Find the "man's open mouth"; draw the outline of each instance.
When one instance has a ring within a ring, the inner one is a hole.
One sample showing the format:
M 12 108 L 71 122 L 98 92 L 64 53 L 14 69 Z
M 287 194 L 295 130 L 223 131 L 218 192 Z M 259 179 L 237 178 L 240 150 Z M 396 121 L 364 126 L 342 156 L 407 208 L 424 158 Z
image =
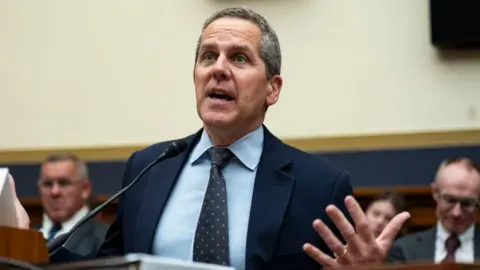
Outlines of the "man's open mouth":
M 210 94 L 207 96 L 213 99 L 228 101 L 233 101 L 234 99 L 229 95 L 225 93 L 215 92 Z

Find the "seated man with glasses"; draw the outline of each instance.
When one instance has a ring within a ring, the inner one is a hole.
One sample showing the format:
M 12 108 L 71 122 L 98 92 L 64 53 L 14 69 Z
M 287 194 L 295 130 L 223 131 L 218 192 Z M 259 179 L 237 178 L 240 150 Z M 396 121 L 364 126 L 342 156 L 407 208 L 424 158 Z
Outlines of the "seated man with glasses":
M 42 164 L 38 183 L 38 187 L 44 212 L 42 223 L 38 229 L 43 233 L 48 242 L 58 236 L 71 230 L 75 224 L 89 212 L 88 205 L 92 190 L 91 183 L 89 179 L 87 165 L 75 155 L 70 153 L 61 153 L 48 156 Z M 104 240 L 108 225 L 98 220 L 91 220 L 77 231 L 72 239 L 68 242 L 68 246 L 77 252 L 86 255 L 94 250 L 97 251 Z
M 475 224 L 480 192 L 480 168 L 472 159 L 461 157 L 442 162 L 436 174 L 435 181 L 431 184 L 432 194 L 436 204 L 437 225 L 431 229 L 401 238 L 395 242 L 390 252 L 388 260 L 392 262 L 409 262 L 416 261 L 440 263 L 445 262 L 472 263 L 476 258 L 480 258 L 480 229 Z

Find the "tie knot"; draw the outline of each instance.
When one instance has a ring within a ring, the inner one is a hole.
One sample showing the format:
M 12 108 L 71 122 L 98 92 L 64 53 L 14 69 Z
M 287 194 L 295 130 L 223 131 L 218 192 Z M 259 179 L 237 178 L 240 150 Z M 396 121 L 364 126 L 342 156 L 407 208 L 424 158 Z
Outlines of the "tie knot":
M 215 165 L 221 168 L 223 168 L 229 161 L 233 156 L 234 154 L 227 148 L 220 148 L 214 147 L 209 149 L 209 154 L 212 165 Z
M 452 254 L 460 247 L 461 243 L 456 234 L 451 234 L 447 239 L 445 242 L 445 247 L 447 251 L 447 253 Z
M 51 229 L 52 230 L 56 231 L 60 231 L 62 228 L 62 224 L 60 223 L 54 223 Z
M 50 229 L 49 233 L 48 234 L 47 240 L 49 241 L 54 238 L 57 233 L 62 229 L 62 227 L 61 223 L 54 223 Z

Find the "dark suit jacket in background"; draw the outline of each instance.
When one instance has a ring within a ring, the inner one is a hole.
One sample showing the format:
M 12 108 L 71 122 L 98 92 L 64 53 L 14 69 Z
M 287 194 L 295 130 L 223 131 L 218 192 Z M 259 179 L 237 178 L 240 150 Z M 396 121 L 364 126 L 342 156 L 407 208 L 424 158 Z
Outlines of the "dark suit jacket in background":
M 321 268 L 302 249 L 304 242 L 310 242 L 326 252 L 331 253 L 325 244 L 311 226 L 314 219 L 320 218 L 342 239 L 325 212 L 326 205 L 335 204 L 350 218 L 344 204 L 344 198 L 353 193 L 349 174 L 323 159 L 301 151 L 283 143 L 265 128 L 264 137 L 264 146 L 255 181 L 248 230 L 246 252 L 246 270 L 289 269 L 317 269 Z M 157 164 L 128 192 L 119 199 L 117 216 L 108 231 L 104 245 L 100 249 L 98 256 L 124 255 L 130 253 L 152 253 L 152 246 L 157 225 L 170 193 L 192 150 L 200 138 L 202 130 L 188 137 L 188 149 L 180 155 Z M 133 180 L 146 165 L 152 161 L 169 146 L 171 142 L 164 142 L 150 146 L 131 155 L 126 164 L 122 187 Z M 52 261 L 64 261 L 74 258 L 74 254 L 65 250 L 54 257 Z
M 66 245 L 69 250 L 75 250 L 75 252 L 82 256 L 93 256 L 97 253 L 104 241 L 107 232 L 109 227 L 107 224 L 96 219 L 92 219 L 86 223 L 82 226 L 78 228 L 74 235 Z
M 92 219 L 84 224 L 84 225 L 78 228 L 66 245 L 69 250 L 74 250 L 79 256 L 83 256 L 90 257 L 95 255 L 104 241 L 106 233 L 108 229 L 109 225 L 103 222 L 96 219 Z M 50 241 L 54 241 L 59 235 Z M 40 229 L 41 227 L 39 226 L 35 229 Z
M 415 233 L 398 239 L 393 245 L 387 258 L 387 262 L 398 263 L 425 262 L 430 263 L 434 262 L 435 252 L 436 230 L 436 226 L 431 229 Z M 474 235 L 474 258 L 480 258 L 480 230 L 476 224 Z

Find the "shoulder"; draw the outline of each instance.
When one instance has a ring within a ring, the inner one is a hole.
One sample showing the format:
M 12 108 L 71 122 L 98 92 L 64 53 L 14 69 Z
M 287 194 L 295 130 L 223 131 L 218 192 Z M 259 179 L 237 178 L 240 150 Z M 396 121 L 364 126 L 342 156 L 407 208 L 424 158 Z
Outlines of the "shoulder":
M 395 241 L 395 245 L 401 247 L 405 247 L 407 248 L 413 245 L 416 245 L 424 240 L 426 237 L 434 235 L 435 231 L 434 227 L 429 229 L 418 232 L 404 236 L 400 238 Z
M 311 179 L 312 181 L 332 184 L 339 180 L 346 180 L 350 181 L 350 174 L 345 170 L 320 155 L 316 155 L 312 153 L 309 153 L 299 149 L 286 144 L 284 144 L 284 148 L 286 152 L 291 158 L 292 161 L 291 166 L 292 173 L 299 174 L 304 178 Z
M 327 205 L 333 203 L 342 206 L 344 198 L 348 195 L 353 195 L 353 189 L 350 174 L 322 156 L 307 152 L 292 146 L 286 144 L 282 142 L 278 147 L 276 154 L 279 159 L 284 158 L 289 160 L 288 165 L 281 170 L 295 180 L 294 190 L 294 194 L 302 194 L 299 196 L 294 196 L 295 199 L 300 199 L 302 203 L 309 202 L 318 206 L 322 209 Z
M 129 160 L 135 165 L 143 165 L 150 162 L 154 160 L 167 149 L 168 146 L 172 144 L 175 140 L 168 140 L 170 141 L 165 141 L 156 143 L 139 150 L 135 152 L 130 156 Z
M 136 175 L 144 168 L 150 163 L 159 157 L 173 142 L 178 141 L 178 139 L 170 140 L 156 143 L 136 151 L 130 155 L 126 162 L 125 169 L 125 175 Z M 189 144 L 194 143 L 195 135 L 191 135 L 186 138 Z

